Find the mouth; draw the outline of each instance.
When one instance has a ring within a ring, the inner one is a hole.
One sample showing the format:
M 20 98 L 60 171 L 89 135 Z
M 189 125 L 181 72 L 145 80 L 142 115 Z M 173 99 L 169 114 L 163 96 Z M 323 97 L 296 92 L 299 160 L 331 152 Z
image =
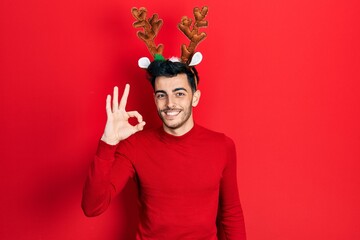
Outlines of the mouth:
M 170 118 L 170 119 L 174 117 L 175 117 L 180 114 L 181 110 L 179 109 L 168 109 L 160 111 L 163 112 L 165 115 L 166 116 Z

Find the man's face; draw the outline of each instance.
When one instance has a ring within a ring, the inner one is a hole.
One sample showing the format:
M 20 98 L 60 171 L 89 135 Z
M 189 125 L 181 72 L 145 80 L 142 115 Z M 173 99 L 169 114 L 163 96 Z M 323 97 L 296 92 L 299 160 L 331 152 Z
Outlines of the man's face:
M 179 74 L 176 76 L 171 78 L 162 76 L 156 78 L 155 83 L 155 94 L 154 92 L 155 104 L 156 104 L 158 113 L 163 122 L 165 131 L 173 135 L 182 135 L 189 131 L 194 125 L 192 114 L 192 107 L 195 107 L 198 103 L 200 96 L 200 90 L 193 93 L 189 84 L 187 78 L 186 74 Z

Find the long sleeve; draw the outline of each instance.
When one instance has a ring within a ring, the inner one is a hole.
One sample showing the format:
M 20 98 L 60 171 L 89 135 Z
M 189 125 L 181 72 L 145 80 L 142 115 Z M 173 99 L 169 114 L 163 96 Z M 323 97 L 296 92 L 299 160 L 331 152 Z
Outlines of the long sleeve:
M 220 199 L 219 220 L 225 236 L 225 240 L 245 240 L 246 238 L 244 219 L 239 197 L 237 182 L 236 167 L 236 153 L 234 144 L 232 140 L 228 139 L 229 142 L 227 151 L 228 155 L 228 160 L 226 165 L 224 169 L 222 179 L 220 185 Z
M 119 149 L 119 145 L 115 146 L 109 145 L 102 141 L 99 141 L 97 152 L 90 166 L 87 178 L 84 186 L 82 200 L 82 208 L 86 216 L 90 217 L 99 215 L 107 209 L 112 199 L 116 193 L 120 192 L 126 184 L 129 178 L 134 177 L 134 169 L 131 163 Z

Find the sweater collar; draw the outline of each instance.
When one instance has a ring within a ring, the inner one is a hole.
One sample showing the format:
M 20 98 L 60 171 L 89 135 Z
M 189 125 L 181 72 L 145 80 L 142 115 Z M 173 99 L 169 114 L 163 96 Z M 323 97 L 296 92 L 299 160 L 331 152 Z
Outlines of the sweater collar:
M 179 136 L 175 136 L 170 134 L 166 132 L 165 131 L 162 126 L 159 129 L 159 133 L 160 139 L 165 141 L 166 142 L 181 142 L 190 138 L 198 131 L 199 127 L 195 122 L 194 125 L 188 132 L 183 135 Z

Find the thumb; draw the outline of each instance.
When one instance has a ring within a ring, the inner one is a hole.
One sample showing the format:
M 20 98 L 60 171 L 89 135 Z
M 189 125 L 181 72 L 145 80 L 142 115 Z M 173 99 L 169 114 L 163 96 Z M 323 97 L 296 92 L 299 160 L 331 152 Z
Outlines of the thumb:
M 136 132 L 141 131 L 143 130 L 146 123 L 147 122 L 143 121 L 139 123 L 135 126 L 134 127 L 136 130 Z

